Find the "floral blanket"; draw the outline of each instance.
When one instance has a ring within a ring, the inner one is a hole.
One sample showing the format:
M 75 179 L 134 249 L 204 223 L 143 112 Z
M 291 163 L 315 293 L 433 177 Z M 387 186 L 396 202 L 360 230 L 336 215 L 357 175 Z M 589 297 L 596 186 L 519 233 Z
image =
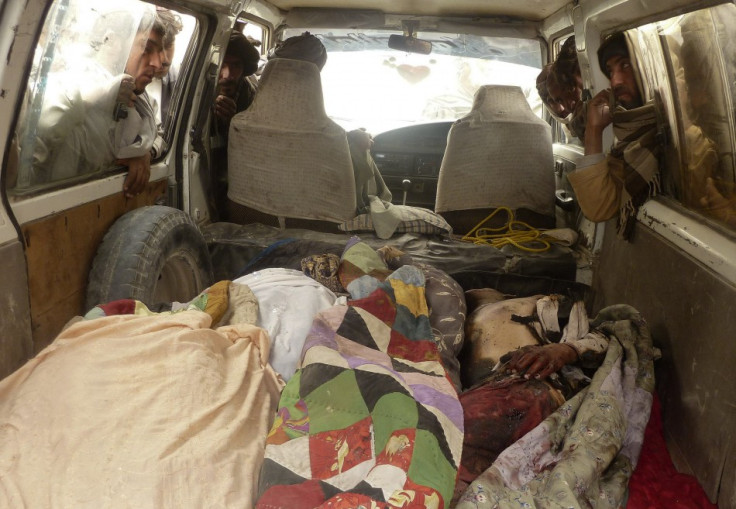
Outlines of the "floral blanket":
M 578 507 L 617 508 L 625 505 L 628 483 L 639 457 L 645 428 L 650 416 L 654 386 L 653 360 L 658 352 L 653 348 L 647 325 L 637 311 L 625 304 L 604 308 L 591 323 L 610 338 L 605 360 L 595 373 L 589 386 L 567 401 L 538 426 L 500 454 L 496 462 L 469 486 L 456 505 L 457 509 Z
M 301 367 L 283 390 L 275 422 L 269 434 L 259 483 L 257 508 L 275 508 L 434 507 L 446 507 L 452 497 L 461 451 L 463 432 L 463 414 L 457 395 L 441 363 L 437 345 L 432 336 L 425 293 L 425 279 L 421 270 L 413 266 L 403 266 L 392 272 L 386 269 L 377 253 L 361 242 L 352 241 L 344 253 L 340 269 L 340 281 L 353 297 L 347 305 L 338 305 L 317 314 L 303 351 Z

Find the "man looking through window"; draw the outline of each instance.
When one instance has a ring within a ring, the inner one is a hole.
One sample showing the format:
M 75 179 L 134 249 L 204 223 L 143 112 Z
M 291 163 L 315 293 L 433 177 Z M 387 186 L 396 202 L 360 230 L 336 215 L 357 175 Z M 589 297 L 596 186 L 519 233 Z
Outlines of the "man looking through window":
M 139 22 L 129 12 L 102 14 L 93 30 L 90 56 L 64 72 L 50 75 L 50 92 L 46 97 L 37 127 L 32 157 L 32 183 L 36 184 L 101 171 L 116 163 L 127 166 L 129 170 L 123 186 L 126 196 L 134 196 L 144 189 L 150 176 L 150 151 L 157 133 L 155 116 L 145 88 L 161 68 L 164 58 L 164 38 L 168 28 L 162 18 L 152 9 L 144 11 Z M 131 45 L 121 74 L 115 70 L 115 60 L 120 57 L 120 46 L 125 40 L 125 27 L 135 27 Z
M 578 169 L 568 175 L 582 211 L 587 218 L 596 222 L 608 220 L 618 214 L 618 232 L 624 239 L 629 236 L 638 207 L 659 190 L 659 148 L 656 141 L 657 125 L 657 113 L 653 100 L 644 104 L 625 34 L 617 33 L 605 40 L 598 51 L 599 64 L 603 73 L 610 79 L 610 88 L 600 92 L 588 102 L 584 144 L 585 156 L 578 165 Z M 612 123 L 617 140 L 607 157 L 603 154 L 603 130 Z

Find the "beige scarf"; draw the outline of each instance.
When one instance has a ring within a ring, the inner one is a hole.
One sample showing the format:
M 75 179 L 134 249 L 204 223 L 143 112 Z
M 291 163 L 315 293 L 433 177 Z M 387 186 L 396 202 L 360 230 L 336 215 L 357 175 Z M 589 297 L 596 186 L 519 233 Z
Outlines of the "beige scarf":
M 613 115 L 613 130 L 617 141 L 611 150 L 608 160 L 609 168 L 612 174 L 620 178 L 622 183 L 617 228 L 619 235 L 625 239 L 629 238 L 638 209 L 646 200 L 660 192 L 660 155 L 662 151 L 661 142 L 658 137 L 658 113 L 654 100 L 640 107 L 628 110 L 621 107 L 617 108 Z

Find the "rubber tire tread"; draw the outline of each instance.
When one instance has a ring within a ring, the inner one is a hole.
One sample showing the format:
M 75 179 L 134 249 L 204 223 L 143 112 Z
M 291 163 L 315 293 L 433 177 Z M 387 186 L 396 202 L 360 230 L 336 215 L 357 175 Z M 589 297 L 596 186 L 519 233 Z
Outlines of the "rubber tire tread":
M 206 242 L 199 229 L 189 216 L 182 211 L 171 207 L 154 205 L 139 208 L 122 215 L 106 233 L 98 249 L 89 275 L 86 296 L 86 311 L 99 304 L 121 299 L 137 299 L 151 307 L 161 303 L 152 302 L 154 289 L 165 262 L 171 256 L 184 249 L 196 262 L 196 267 L 190 267 L 197 274 L 196 291 L 195 295 L 177 296 L 182 302 L 187 301 L 212 284 L 213 273 L 209 250 Z

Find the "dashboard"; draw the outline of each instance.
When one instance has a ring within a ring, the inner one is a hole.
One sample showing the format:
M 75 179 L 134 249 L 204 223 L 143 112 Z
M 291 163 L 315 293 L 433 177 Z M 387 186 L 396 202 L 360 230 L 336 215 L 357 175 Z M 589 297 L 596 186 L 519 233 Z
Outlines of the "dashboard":
M 445 149 L 449 130 L 453 123 L 450 120 L 404 127 L 388 131 L 375 136 L 372 151 L 373 158 L 385 182 L 392 194 L 392 203 L 434 209 L 438 175 Z

